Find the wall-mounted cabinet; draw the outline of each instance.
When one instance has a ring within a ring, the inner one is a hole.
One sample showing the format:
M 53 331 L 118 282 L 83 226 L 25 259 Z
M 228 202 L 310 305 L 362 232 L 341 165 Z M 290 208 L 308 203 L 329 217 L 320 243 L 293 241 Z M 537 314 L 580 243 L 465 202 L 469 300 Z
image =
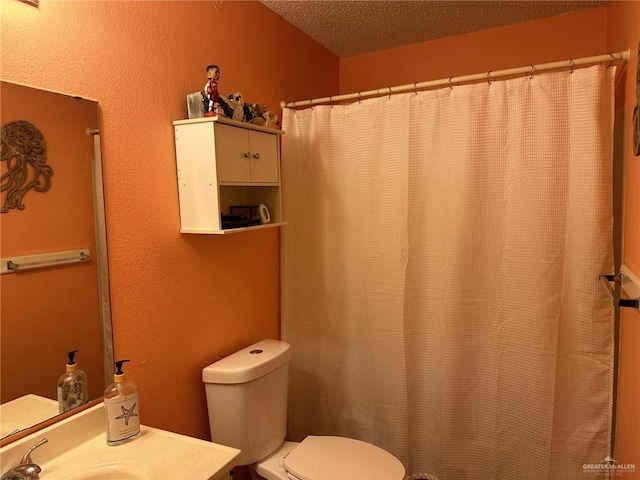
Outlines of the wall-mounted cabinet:
M 180 207 L 181 233 L 224 234 L 283 225 L 280 186 L 280 136 L 282 131 L 217 117 L 208 117 L 195 119 L 174 121 L 177 172 Z M 240 228 L 223 228 L 222 216 L 231 214 L 231 206 L 256 205 L 265 204 L 270 214 L 270 223 Z

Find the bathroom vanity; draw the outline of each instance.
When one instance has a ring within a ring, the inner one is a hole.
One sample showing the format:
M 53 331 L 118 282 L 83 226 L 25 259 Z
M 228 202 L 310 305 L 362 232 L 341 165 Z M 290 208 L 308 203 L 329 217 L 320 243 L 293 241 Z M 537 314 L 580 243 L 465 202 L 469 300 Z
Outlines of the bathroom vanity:
M 20 439 L 0 449 L 0 462 L 2 474 L 19 464 L 22 457 L 30 448 L 46 437 L 46 442 L 31 452 L 30 459 L 41 468 L 40 478 L 44 480 L 137 479 L 230 480 L 229 472 L 238 462 L 241 450 L 142 425 L 140 437 L 119 446 L 107 446 L 105 438 L 105 421 L 104 406 L 99 404 L 33 434 Z

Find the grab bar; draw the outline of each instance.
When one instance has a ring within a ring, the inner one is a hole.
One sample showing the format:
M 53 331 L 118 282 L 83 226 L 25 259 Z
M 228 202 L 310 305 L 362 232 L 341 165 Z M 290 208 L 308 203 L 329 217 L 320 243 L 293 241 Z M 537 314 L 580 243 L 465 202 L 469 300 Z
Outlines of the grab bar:
M 614 306 L 630 308 L 640 309 L 640 281 L 627 267 L 622 265 L 620 273 L 612 275 L 600 275 L 599 279 L 604 285 L 613 301 Z M 630 297 L 635 298 L 624 298 L 621 296 L 623 291 Z M 616 288 L 611 285 L 614 284 Z
M 43 268 L 60 266 L 78 263 L 88 262 L 91 258 L 90 250 L 88 249 L 66 251 L 7 258 L 0 259 L 0 274 L 11 273 Z

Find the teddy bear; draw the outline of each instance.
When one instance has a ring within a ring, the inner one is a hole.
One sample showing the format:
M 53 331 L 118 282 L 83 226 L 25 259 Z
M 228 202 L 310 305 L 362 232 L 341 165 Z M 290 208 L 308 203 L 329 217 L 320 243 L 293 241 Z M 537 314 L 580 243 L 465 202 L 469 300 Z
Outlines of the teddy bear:
M 228 95 L 226 103 L 227 103 L 232 113 L 227 117 L 233 120 L 242 122 L 246 120 L 245 109 L 245 105 L 244 98 L 241 92 L 236 92 L 236 93 Z

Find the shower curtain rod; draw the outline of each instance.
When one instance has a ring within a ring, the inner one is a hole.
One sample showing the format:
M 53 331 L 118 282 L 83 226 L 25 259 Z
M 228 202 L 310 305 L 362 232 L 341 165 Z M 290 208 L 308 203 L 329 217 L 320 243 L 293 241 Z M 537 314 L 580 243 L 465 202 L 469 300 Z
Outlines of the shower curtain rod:
M 451 86 L 476 81 L 490 81 L 496 78 L 524 74 L 529 74 L 533 75 L 537 72 L 563 68 L 581 66 L 605 62 L 622 61 L 628 61 L 630 54 L 630 49 L 620 52 L 568 60 L 494 71 L 461 76 L 454 76 L 442 79 L 384 88 L 355 93 L 292 102 L 280 101 L 281 108 L 291 108 L 338 102 L 344 100 L 361 99 L 365 97 L 388 95 L 407 92 L 427 88 L 447 85 Z

